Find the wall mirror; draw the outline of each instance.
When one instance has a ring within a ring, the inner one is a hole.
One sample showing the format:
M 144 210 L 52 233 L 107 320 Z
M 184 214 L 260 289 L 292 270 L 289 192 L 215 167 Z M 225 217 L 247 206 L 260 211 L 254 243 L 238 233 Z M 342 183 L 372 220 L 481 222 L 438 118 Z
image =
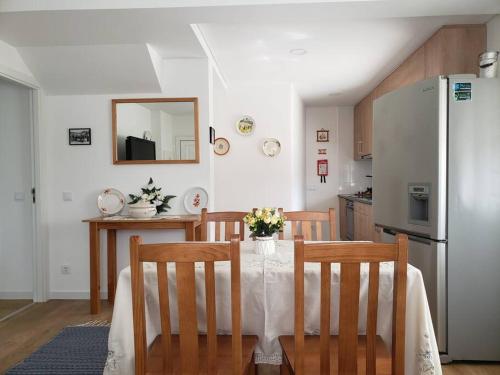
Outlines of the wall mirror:
M 113 164 L 156 164 L 199 163 L 198 108 L 198 98 L 153 98 L 151 99 L 112 99 L 113 154 Z

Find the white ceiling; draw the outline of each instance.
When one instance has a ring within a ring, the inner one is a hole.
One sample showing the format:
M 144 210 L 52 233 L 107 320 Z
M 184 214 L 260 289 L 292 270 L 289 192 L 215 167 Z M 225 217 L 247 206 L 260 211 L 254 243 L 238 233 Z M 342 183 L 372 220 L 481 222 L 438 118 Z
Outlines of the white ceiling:
M 147 46 L 135 44 L 115 44 L 111 45 L 90 45 L 39 47 L 20 47 L 18 50 L 23 59 L 46 93 L 51 95 L 78 94 L 145 93 L 161 92 L 161 86 Z
M 204 24 L 199 26 L 212 50 L 221 70 L 229 84 L 258 84 L 274 82 L 292 82 L 305 102 L 311 104 L 354 104 L 375 86 L 441 26 L 445 24 L 466 23 L 482 23 L 488 20 L 489 16 L 446 17 L 392 18 L 380 19 L 346 20 L 327 23 L 289 24 Z M 289 53 L 293 49 L 305 49 L 307 54 L 300 56 Z
M 192 31 L 189 23 L 179 15 L 179 10 L 134 9 L 136 10 L 97 10 L 0 13 L 0 39 L 16 47 L 41 47 L 83 45 L 140 44 L 149 44 L 157 50 L 163 58 L 197 58 L 204 57 L 204 53 Z
M 500 11 L 500 0 L 343 0 L 85 0 L 0 0 L 0 39 L 18 48 L 34 75 L 50 93 L 87 93 L 94 84 L 96 92 L 141 92 L 154 88 L 151 92 L 159 92 L 159 83 L 154 81 L 155 71 L 152 55 L 157 54 L 162 58 L 204 58 L 205 54 L 191 28 L 191 24 L 199 25 L 228 84 L 283 82 L 292 82 L 308 103 L 321 104 L 329 103 L 352 104 L 365 94 L 441 25 L 453 23 L 482 23 Z M 304 48 L 309 52 L 303 56 L 292 56 L 288 51 L 293 48 Z M 130 77 L 124 85 L 125 70 L 134 71 L 137 77 Z M 121 75 L 113 70 L 121 71 L 119 59 L 124 65 Z
M 0 0 L 0 11 L 6 12 L 38 10 L 54 10 L 77 9 L 124 9 L 147 8 L 164 8 L 187 7 L 208 7 L 254 5 L 285 4 L 334 3 L 339 2 L 376 1 L 382 0 L 88 0 L 77 2 L 74 0 L 54 0 L 44 1 L 22 0 Z
M 150 110 L 155 111 L 161 111 L 175 116 L 184 115 L 193 115 L 194 111 L 194 106 L 193 102 L 157 102 L 153 103 L 136 103 Z

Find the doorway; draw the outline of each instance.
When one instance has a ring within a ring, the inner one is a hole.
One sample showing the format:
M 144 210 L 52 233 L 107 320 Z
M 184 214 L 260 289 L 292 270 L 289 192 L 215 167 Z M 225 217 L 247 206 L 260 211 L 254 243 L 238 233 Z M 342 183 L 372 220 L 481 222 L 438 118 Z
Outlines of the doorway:
M 32 304 L 34 292 L 34 198 L 32 190 L 34 186 L 33 139 L 33 120 L 32 89 L 9 80 L 0 78 L 0 251 L 0 321 L 23 309 Z

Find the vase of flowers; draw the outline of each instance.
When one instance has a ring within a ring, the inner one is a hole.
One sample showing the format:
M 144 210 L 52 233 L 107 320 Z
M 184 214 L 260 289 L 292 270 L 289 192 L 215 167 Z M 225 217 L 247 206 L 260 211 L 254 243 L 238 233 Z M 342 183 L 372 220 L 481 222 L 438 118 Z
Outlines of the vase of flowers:
M 284 218 L 277 209 L 273 208 L 261 208 L 248 213 L 244 218 L 244 222 L 248 224 L 249 228 L 252 233 L 251 237 L 255 238 L 256 244 L 256 254 L 269 255 L 274 253 L 276 245 L 272 235 L 279 232 L 284 228 Z
M 130 201 L 129 202 L 129 214 L 134 217 L 151 217 L 166 211 L 171 208 L 168 202 L 176 196 L 170 195 L 165 195 L 161 192 L 162 188 L 155 185 L 152 178 L 150 178 L 147 185 L 141 188 L 141 193 L 137 195 L 129 194 Z

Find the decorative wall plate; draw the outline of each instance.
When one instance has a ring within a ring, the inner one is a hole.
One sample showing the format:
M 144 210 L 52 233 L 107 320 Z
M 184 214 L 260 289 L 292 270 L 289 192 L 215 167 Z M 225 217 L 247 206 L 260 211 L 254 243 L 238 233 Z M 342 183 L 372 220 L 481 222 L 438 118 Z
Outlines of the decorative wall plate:
M 270 157 L 274 157 L 278 155 L 281 151 L 281 147 L 280 143 L 277 139 L 273 138 L 266 138 L 263 143 L 263 146 L 262 146 L 264 154 Z
M 221 156 L 227 154 L 230 148 L 230 146 L 229 141 L 225 138 L 220 137 L 220 138 L 215 139 L 214 148 L 215 155 L 216 154 Z
M 202 209 L 206 207 L 208 202 L 208 194 L 205 189 L 199 187 L 190 188 L 186 193 L 184 197 L 184 204 L 186 211 L 192 214 L 200 214 Z
M 103 191 L 97 198 L 97 204 L 98 208 L 103 215 L 115 215 L 121 212 L 125 205 L 125 196 L 121 192 L 116 189 L 112 188 L 108 188 Z
M 236 129 L 240 135 L 250 135 L 254 132 L 255 126 L 255 122 L 253 118 L 249 116 L 244 116 L 236 122 Z

